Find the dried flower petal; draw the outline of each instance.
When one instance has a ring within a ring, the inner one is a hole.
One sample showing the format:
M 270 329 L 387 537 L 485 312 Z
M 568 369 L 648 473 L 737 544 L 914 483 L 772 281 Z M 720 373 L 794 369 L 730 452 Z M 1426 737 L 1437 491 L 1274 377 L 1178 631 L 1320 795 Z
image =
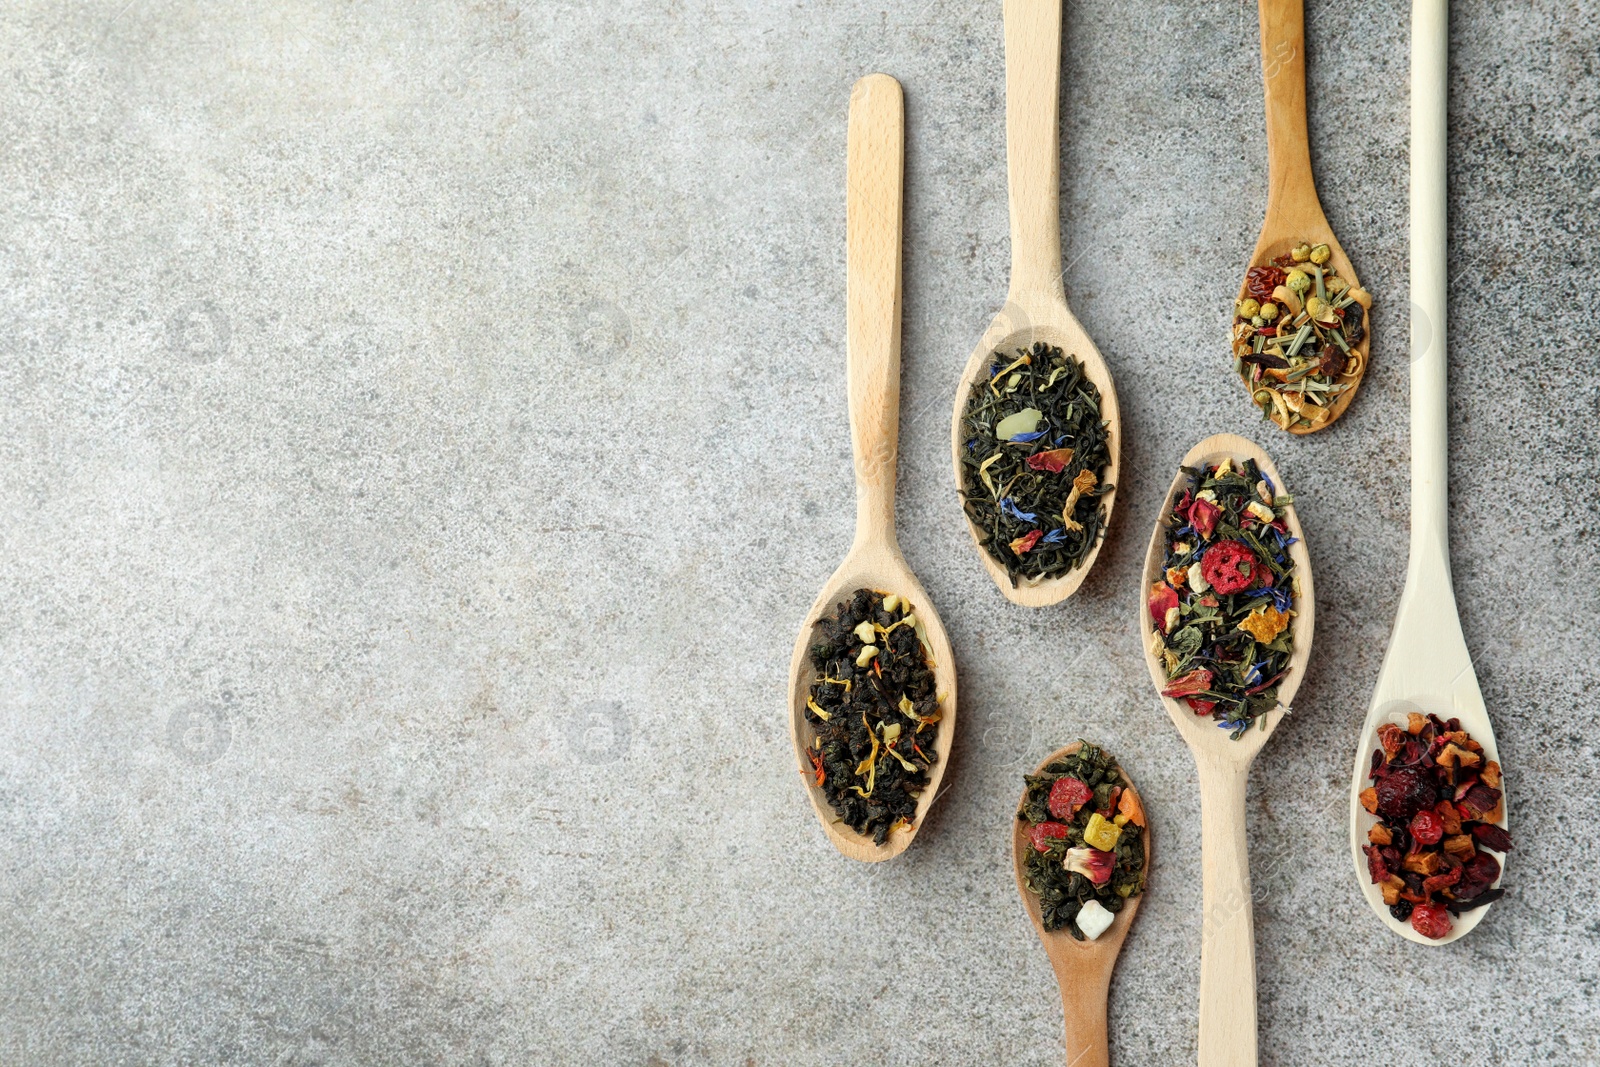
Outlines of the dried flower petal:
M 1042 451 L 1026 457 L 1025 462 L 1028 467 L 1034 470 L 1052 473 L 1060 473 L 1072 459 L 1074 452 L 1073 448 L 1057 448 L 1046 451 Z

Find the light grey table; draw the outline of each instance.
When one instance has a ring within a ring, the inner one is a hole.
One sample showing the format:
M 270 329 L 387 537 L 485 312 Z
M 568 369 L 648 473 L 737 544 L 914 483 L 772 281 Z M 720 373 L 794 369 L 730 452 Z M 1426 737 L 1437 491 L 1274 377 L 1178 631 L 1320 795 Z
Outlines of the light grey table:
M 1199 943 L 1197 806 L 1192 761 L 1151 694 L 1133 627 L 1138 559 L 1173 463 L 1196 438 L 1226 429 L 1262 439 L 1297 492 L 1320 591 L 1314 663 L 1296 708 L 1257 763 L 1250 802 L 1263 1064 L 1597 1062 L 1596 490 L 1594 274 L 1600 267 L 1596 4 L 1461 3 L 1452 37 L 1453 547 L 1461 611 L 1508 769 L 1516 843 L 1505 899 L 1464 943 L 1432 952 L 1385 934 L 1357 898 L 1343 813 L 1352 746 L 1392 620 L 1406 548 L 1406 5 L 1310 3 L 1311 129 L 1326 211 L 1377 299 L 1372 373 L 1349 415 L 1328 434 L 1292 442 L 1254 416 L 1227 370 L 1222 321 L 1266 194 L 1254 4 L 1070 2 L 1066 15 L 1063 200 L 1067 295 L 1117 374 L 1126 428 L 1122 505 L 1095 576 L 1065 607 L 1032 613 L 1002 603 L 970 551 L 948 472 L 947 417 L 961 365 L 1004 292 L 1007 264 L 1001 36 L 997 3 L 215 4 L 106 0 L 6 5 L 0 69 L 0 1059 L 9 1064 L 799 1064 L 1056 1063 L 1062 1047 L 1057 993 L 1010 882 L 1006 828 L 1024 767 L 1079 734 L 1118 752 L 1147 793 L 1159 864 L 1113 987 L 1114 1062 L 1192 1063 Z M 798 787 L 785 727 L 784 676 L 796 625 L 852 530 L 843 351 L 844 125 L 850 83 L 873 69 L 901 78 L 909 104 L 900 532 L 957 646 L 964 687 L 950 786 L 910 853 L 882 868 L 847 864 L 827 846 Z

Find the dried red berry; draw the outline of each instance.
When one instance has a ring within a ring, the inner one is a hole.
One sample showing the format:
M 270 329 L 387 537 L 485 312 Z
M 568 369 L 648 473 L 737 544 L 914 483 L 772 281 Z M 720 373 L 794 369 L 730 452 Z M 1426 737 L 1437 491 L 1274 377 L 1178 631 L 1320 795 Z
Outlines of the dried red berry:
M 1240 541 L 1229 540 L 1216 543 L 1207 550 L 1201 560 L 1201 572 L 1206 581 L 1220 593 L 1226 595 L 1242 591 L 1250 586 L 1261 564 L 1251 549 Z
M 1206 716 L 1212 714 L 1216 706 L 1217 701 L 1190 697 L 1186 700 L 1192 710 L 1198 715 Z
M 1411 912 L 1410 923 L 1417 932 L 1431 939 L 1442 939 L 1450 933 L 1452 926 L 1448 913 L 1443 907 L 1430 904 L 1423 904 L 1415 907 Z
M 1071 832 L 1070 827 L 1061 823 L 1051 822 L 1043 822 L 1032 827 L 1029 832 L 1030 841 L 1035 850 L 1042 853 L 1048 851 L 1052 840 L 1064 839 L 1069 837 Z
M 1093 790 L 1083 782 L 1073 777 L 1068 776 L 1057 779 L 1053 784 L 1048 799 L 1048 808 L 1053 817 L 1069 821 L 1079 807 L 1093 798 Z
M 1424 809 L 1415 814 L 1410 823 L 1411 834 L 1420 844 L 1433 845 L 1438 843 L 1444 835 L 1443 821 L 1430 809 Z
M 1276 287 L 1284 283 L 1286 275 L 1283 270 L 1273 266 L 1251 267 L 1247 272 L 1246 287 L 1248 294 L 1260 301 L 1270 300 Z

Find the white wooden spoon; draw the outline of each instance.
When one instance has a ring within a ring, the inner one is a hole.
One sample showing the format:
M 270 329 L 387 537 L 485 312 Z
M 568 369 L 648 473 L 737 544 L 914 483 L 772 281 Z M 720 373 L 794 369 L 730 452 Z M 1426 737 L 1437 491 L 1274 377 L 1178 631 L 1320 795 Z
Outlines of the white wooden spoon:
M 1249 766 L 1292 703 L 1309 661 L 1314 627 L 1314 593 L 1308 548 L 1292 503 L 1283 516 L 1290 535 L 1298 540 L 1289 549 L 1299 587 L 1293 603 L 1293 651 L 1279 689 L 1279 706 L 1234 741 L 1210 716 L 1200 716 L 1176 698 L 1160 697 L 1196 760 L 1201 801 L 1203 909 L 1199 1013 L 1199 1064 L 1203 1067 L 1257 1063 L 1253 921 L 1246 833 L 1246 795 Z M 1166 517 L 1189 480 L 1180 470 L 1166 496 L 1148 548 L 1140 586 L 1139 628 L 1151 677 L 1159 693 L 1168 682 L 1152 638 L 1156 631 L 1147 606 L 1148 591 L 1162 574 Z M 1281 494 L 1289 490 L 1268 455 L 1249 439 L 1221 433 L 1199 443 L 1184 456 L 1180 466 L 1199 468 L 1226 458 L 1254 460 Z
M 1375 914 L 1388 928 L 1418 944 L 1445 945 L 1475 928 L 1492 904 L 1452 917 L 1452 931 L 1442 939 L 1429 939 L 1391 916 L 1370 876 L 1362 848 L 1376 819 L 1362 807 L 1358 794 L 1371 784 L 1367 777 L 1380 726 L 1391 721 L 1403 726 L 1408 712 L 1432 713 L 1446 720 L 1454 718 L 1484 750 L 1485 759 L 1499 761 L 1495 738 L 1461 628 L 1453 591 L 1448 549 L 1447 345 L 1446 340 L 1447 219 L 1446 127 L 1448 63 L 1448 0 L 1418 0 L 1413 4 L 1411 87 L 1410 259 L 1411 279 L 1411 519 L 1408 570 L 1391 639 L 1358 744 L 1350 800 L 1350 831 L 1358 884 Z
M 935 798 L 950 755 L 956 720 L 956 674 L 949 640 L 927 594 L 903 558 L 896 538 L 894 516 L 899 407 L 902 184 L 904 153 L 904 106 L 900 84 L 888 75 L 876 74 L 859 79 L 852 92 L 849 121 L 847 183 L 847 365 L 849 404 L 857 495 L 857 524 L 854 542 L 843 562 L 826 583 L 800 628 L 791 663 L 790 724 L 797 760 L 814 809 L 830 840 L 846 857 L 877 862 L 897 855 L 909 845 Z M 935 680 L 942 714 L 935 743 L 936 759 L 910 825 L 893 832 L 882 846 L 842 824 L 815 783 L 807 751 L 816 736 L 804 714 L 809 689 L 816 676 L 808 655 L 819 621 L 860 587 L 899 595 L 910 602 L 932 648 Z
M 974 348 L 956 392 L 952 428 L 953 464 L 958 491 L 984 491 L 964 484 L 962 421 L 974 382 L 984 375 L 996 350 L 1008 352 L 1043 340 L 1079 360 L 1100 394 L 1102 420 L 1108 424 L 1109 463 L 1099 479 L 1111 487 L 1100 498 L 1106 515 L 1103 532 L 1079 566 L 1057 578 L 1014 584 L 1006 569 L 982 546 L 983 533 L 968 518 L 968 528 L 986 569 L 1004 596 L 1021 606 L 1040 607 L 1056 603 L 1075 593 L 1093 566 L 1111 523 L 1119 471 L 1120 418 L 1114 383 L 1101 354 L 1066 304 L 1062 277 L 1059 200 L 1060 168 L 1058 108 L 1061 60 L 1062 0 L 1005 0 L 1004 9 L 1006 72 L 1006 129 L 1012 263 L 1008 300 Z

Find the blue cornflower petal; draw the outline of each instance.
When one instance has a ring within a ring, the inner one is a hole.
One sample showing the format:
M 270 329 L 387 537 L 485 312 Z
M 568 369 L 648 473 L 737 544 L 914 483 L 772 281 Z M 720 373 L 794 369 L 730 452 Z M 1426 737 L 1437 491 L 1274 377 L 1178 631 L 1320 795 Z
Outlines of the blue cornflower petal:
M 1047 430 L 1040 430 L 1031 432 L 1013 435 L 1009 440 L 1012 442 L 1031 442 L 1036 441 L 1046 435 Z
M 1021 511 L 1008 496 L 1000 501 L 1001 510 L 1019 521 L 1031 523 L 1036 522 L 1036 514 Z
M 1045 534 L 1040 543 L 1056 544 L 1064 541 L 1064 529 L 1057 528 Z

